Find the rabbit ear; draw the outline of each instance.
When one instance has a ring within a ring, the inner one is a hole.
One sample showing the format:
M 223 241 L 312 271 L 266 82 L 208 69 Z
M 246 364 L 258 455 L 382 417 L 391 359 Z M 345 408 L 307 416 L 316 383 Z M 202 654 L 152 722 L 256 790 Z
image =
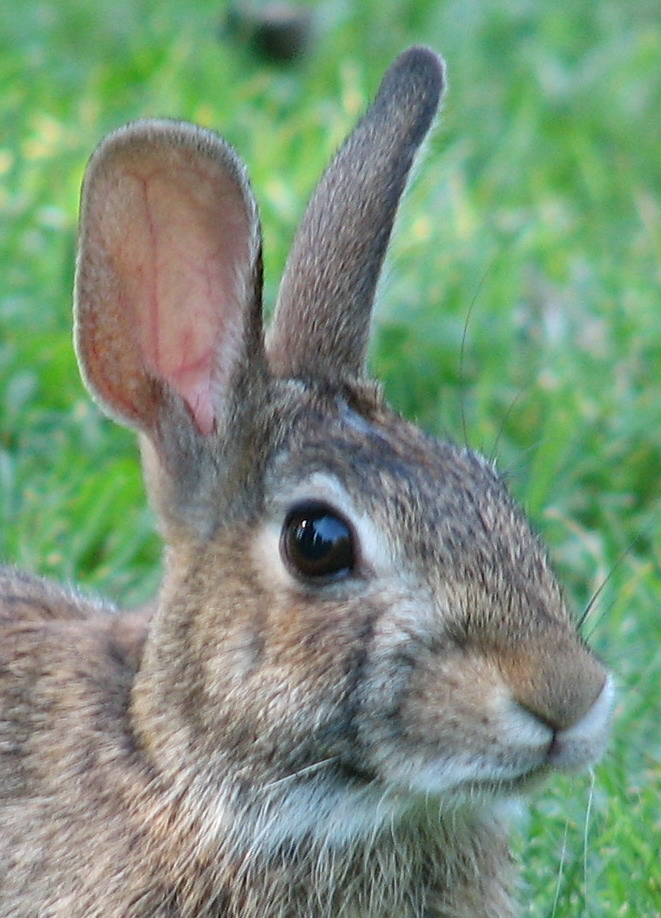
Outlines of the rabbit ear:
M 76 278 L 76 342 L 81 367 L 88 383 L 103 405 L 123 422 L 148 434 L 158 449 L 165 417 L 175 411 L 177 426 L 192 422 L 193 434 L 208 435 L 214 431 L 239 369 L 249 362 L 259 363 L 261 350 L 261 236 L 256 207 L 242 165 L 228 146 L 216 135 L 184 123 L 163 121 L 138 122 L 114 133 L 103 142 L 90 161 L 82 193 L 79 250 Z
M 281 285 L 277 307 L 268 342 L 269 360 L 274 373 L 284 376 L 309 375 L 330 378 L 359 375 L 363 372 L 369 334 L 370 314 L 378 279 L 398 205 L 416 152 L 426 134 L 436 112 L 444 84 L 444 67 L 440 58 L 428 48 L 413 47 L 399 56 L 384 76 L 375 101 L 335 157 L 315 191 L 294 242 Z

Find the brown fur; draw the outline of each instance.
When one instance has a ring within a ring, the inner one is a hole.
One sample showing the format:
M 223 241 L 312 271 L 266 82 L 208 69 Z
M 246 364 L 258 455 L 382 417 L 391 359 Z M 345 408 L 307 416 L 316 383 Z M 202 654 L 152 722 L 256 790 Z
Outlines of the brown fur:
M 294 243 L 267 346 L 261 328 L 261 241 L 256 208 L 241 163 L 220 139 L 189 125 L 143 122 L 108 137 L 91 160 L 84 187 L 76 291 L 76 339 L 82 370 L 103 406 L 140 432 L 145 474 L 166 542 L 165 577 L 155 604 L 123 613 L 9 568 L 0 574 L 0 918 L 477 918 L 506 918 L 515 914 L 506 811 L 508 802 L 553 768 L 585 767 L 599 755 L 607 732 L 609 685 L 605 671 L 576 633 L 542 547 L 491 465 L 476 454 L 427 436 L 392 412 L 363 371 L 374 289 L 406 175 L 438 103 L 444 75 L 438 58 L 426 49 L 410 49 L 389 70 L 374 104 L 322 179 Z M 355 564 L 335 579 L 313 580 L 298 574 L 281 541 L 291 507 L 318 500 L 350 525 Z

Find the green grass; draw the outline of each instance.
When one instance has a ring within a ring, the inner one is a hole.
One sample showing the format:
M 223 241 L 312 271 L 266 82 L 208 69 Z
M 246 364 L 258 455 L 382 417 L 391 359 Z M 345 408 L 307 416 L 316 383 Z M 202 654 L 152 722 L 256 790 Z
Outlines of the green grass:
M 430 428 L 495 454 L 546 540 L 577 611 L 606 583 L 584 627 L 616 674 L 620 692 L 610 753 L 591 779 L 555 780 L 533 803 L 517 850 L 523 865 L 526 915 L 654 917 L 661 914 L 661 207 L 661 82 L 658 58 L 661 20 L 652 0 L 458 2 L 383 0 L 316 4 L 317 36 L 309 56 L 293 68 L 267 65 L 230 40 L 217 38 L 220 4 L 78 0 L 56 4 L 27 0 L 0 8 L 0 557 L 132 602 L 151 594 L 158 579 L 159 549 L 142 493 L 132 436 L 100 418 L 80 384 L 70 343 L 70 303 L 78 190 L 85 159 L 106 130 L 145 114 L 183 117 L 217 128 L 235 144 L 249 165 L 265 224 L 267 298 L 272 303 L 291 235 L 321 167 L 362 110 L 390 59 L 407 44 L 422 40 L 443 52 L 449 65 L 450 89 L 443 114 L 403 208 L 379 305 L 372 363 L 395 405 Z

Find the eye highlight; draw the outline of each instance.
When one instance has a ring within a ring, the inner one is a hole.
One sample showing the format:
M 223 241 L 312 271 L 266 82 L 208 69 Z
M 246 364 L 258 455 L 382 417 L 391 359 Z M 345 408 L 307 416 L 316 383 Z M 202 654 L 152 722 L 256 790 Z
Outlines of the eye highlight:
M 281 538 L 281 551 L 287 564 L 296 575 L 306 580 L 322 580 L 337 579 L 353 573 L 355 561 L 352 531 L 345 520 L 326 504 L 315 502 L 306 502 L 297 505 L 288 514 L 283 527 Z

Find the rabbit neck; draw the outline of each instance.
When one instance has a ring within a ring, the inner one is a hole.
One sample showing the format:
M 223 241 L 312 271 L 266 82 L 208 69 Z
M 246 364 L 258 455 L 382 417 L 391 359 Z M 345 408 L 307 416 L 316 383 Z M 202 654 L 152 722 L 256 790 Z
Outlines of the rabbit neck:
M 251 912 L 240 911 L 241 918 L 256 918 L 264 914 L 286 918 L 380 918 L 387 915 L 403 918 L 505 918 L 513 913 L 509 890 L 510 872 L 509 857 L 502 827 L 489 814 L 453 813 L 446 823 L 440 819 L 436 807 L 431 808 L 396 827 L 389 826 L 373 839 L 359 841 L 339 849 L 318 843 L 300 849 L 296 883 L 292 884 L 291 863 L 283 861 L 275 883 L 273 873 L 264 876 L 259 865 L 251 887 L 251 897 L 260 890 L 264 907 Z
M 179 886 L 174 865 L 173 886 L 178 918 L 206 915 L 216 918 L 384 918 L 509 918 L 514 915 L 512 861 L 508 848 L 504 821 L 492 812 L 463 810 L 442 817 L 434 805 L 395 826 L 389 825 L 371 838 L 355 840 L 340 846 L 309 838 L 265 855 L 257 839 L 240 851 L 227 848 L 225 838 L 218 838 L 201 853 L 200 838 L 195 838 L 196 853 L 188 852 L 192 868 Z

